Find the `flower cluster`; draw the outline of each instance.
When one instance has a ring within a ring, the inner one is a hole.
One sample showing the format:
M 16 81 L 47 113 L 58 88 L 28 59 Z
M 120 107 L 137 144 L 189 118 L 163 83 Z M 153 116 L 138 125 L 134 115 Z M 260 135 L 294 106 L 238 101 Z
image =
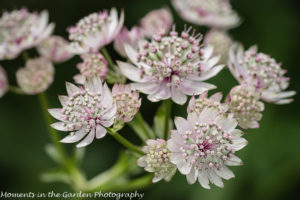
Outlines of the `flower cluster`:
M 200 42 L 202 38 L 201 34 L 196 35 L 190 34 L 191 28 L 184 30 L 180 35 L 173 29 L 168 36 L 157 35 L 156 34 L 150 42 L 145 42 L 137 51 L 129 46 L 125 46 L 125 48 L 127 55 L 133 64 L 118 62 L 120 68 L 124 75 L 131 80 L 138 83 L 131 83 L 132 89 L 136 89 L 148 95 L 148 100 L 155 102 L 171 98 L 176 104 L 184 104 L 187 99 L 187 95 L 198 95 L 205 91 L 215 88 L 215 86 L 211 84 L 202 82 L 216 75 L 223 67 L 223 65 L 216 65 L 218 61 L 218 57 L 211 57 L 213 50 L 212 48 L 203 48 Z
M 149 140 L 147 141 L 147 145 L 143 147 L 143 150 L 146 155 L 141 157 L 137 160 L 137 165 L 141 167 L 144 167 L 146 171 L 154 173 L 154 177 L 152 181 L 154 183 L 159 181 L 163 179 L 167 181 L 170 181 L 176 171 L 176 166 L 172 163 L 170 162 L 170 158 L 171 152 L 167 147 L 167 143 L 165 140 L 161 139 L 156 139 L 158 140 Z
M 0 60 L 7 59 L 13 59 L 17 57 L 23 50 L 31 48 L 35 46 L 50 35 L 54 27 L 54 24 L 48 24 L 48 12 L 44 11 L 39 14 L 37 13 L 31 13 L 26 10 L 28 9 L 21 9 L 19 10 L 15 10 L 11 12 L 4 12 L 0 20 Z
M 262 114 L 260 113 L 264 110 L 264 106 L 263 102 L 259 101 L 260 95 L 259 91 L 258 93 L 255 88 L 247 85 L 239 85 L 232 88 L 232 89 L 227 99 L 229 104 L 230 111 L 238 121 L 239 122 L 239 126 L 245 129 L 250 128 L 259 128 L 259 126 L 258 121 L 262 118 Z
M 234 178 L 234 174 L 226 167 L 241 165 L 242 163 L 240 159 L 233 154 L 247 145 L 247 141 L 242 137 L 242 131 L 236 129 L 237 123 L 235 119 L 221 115 L 217 109 L 209 108 L 205 108 L 199 115 L 192 113 L 189 114 L 187 120 L 178 116 L 175 120 L 176 130 L 172 131 L 171 139 L 168 142 L 168 147 L 172 153 L 171 152 L 170 161 L 176 165 L 179 171 L 187 177 L 187 181 L 191 184 L 195 183 L 197 179 L 202 186 L 208 189 L 210 188 L 209 183 L 212 183 L 220 187 L 223 187 L 223 183 L 221 178 L 226 179 Z
M 54 79 L 54 75 L 55 71 L 54 67 L 51 62 L 46 59 L 47 58 L 39 57 L 41 58 L 30 59 L 26 62 L 26 66 L 24 68 L 20 68 L 16 73 L 17 82 L 21 89 L 27 94 L 31 94 L 31 95 L 40 93 L 48 89 L 49 85 L 50 86 Z
M 63 38 L 59 36 L 54 35 L 52 36 L 51 36 L 42 41 L 37 48 L 38 51 L 40 55 L 46 58 L 55 63 L 60 63 L 65 61 L 71 58 L 73 55 L 70 51 L 68 47 L 69 43 Z
M 139 99 L 139 93 L 131 89 L 130 85 L 127 85 L 115 84 L 112 89 L 112 92 L 113 98 L 117 106 L 117 115 L 116 120 L 119 122 L 126 122 L 126 123 L 131 121 L 138 111 L 141 105 L 141 99 Z
M 101 80 L 104 80 L 108 71 L 108 64 L 106 60 L 101 53 L 90 53 L 88 54 L 82 54 L 81 57 L 83 60 L 83 62 L 78 64 L 77 67 L 81 73 L 74 76 L 74 79 L 77 84 L 84 84 L 85 80 L 90 79 L 91 79 L 95 76 L 97 76 L 101 78 Z
M 232 10 L 229 0 L 176 0 L 172 0 L 172 4 L 177 11 L 180 16 L 187 21 L 199 25 L 205 25 L 220 28 L 231 28 L 237 26 L 240 20 L 236 12 Z
M 255 45 L 245 52 L 242 46 L 234 43 L 230 50 L 228 66 L 232 73 L 235 77 L 241 84 L 245 84 L 250 85 L 256 87 L 257 90 L 261 92 L 261 98 L 266 101 L 278 104 L 284 104 L 292 102 L 291 96 L 295 95 L 294 91 L 283 92 L 289 85 L 289 78 L 283 75 L 287 72 L 281 68 L 281 64 L 277 63 L 275 59 L 266 54 L 257 52 L 257 48 Z
M 104 137 L 107 132 L 106 127 L 110 127 L 114 122 L 117 110 L 111 92 L 105 83 L 103 87 L 99 76 L 86 81 L 83 87 L 78 87 L 70 83 L 66 83 L 66 85 L 68 96 L 60 96 L 59 98 L 63 107 L 60 109 L 50 109 L 49 113 L 54 117 L 62 122 L 57 122 L 51 125 L 54 129 L 71 132 L 68 136 L 62 139 L 61 142 L 66 143 L 74 143 L 83 140 L 77 144 L 77 147 L 83 147 L 89 145 L 93 140 L 96 134 L 97 139 Z
M 92 51 L 94 52 L 100 50 L 98 49 L 108 44 L 113 41 L 120 31 L 123 25 L 124 19 L 124 15 L 122 10 L 120 18 L 119 20 L 118 17 L 117 10 L 113 7 L 110 12 L 106 11 L 95 13 L 90 14 L 82 19 L 74 26 L 68 29 L 69 33 L 69 38 L 72 42 L 71 43 L 71 48 L 73 52 L 79 54 L 86 53 Z

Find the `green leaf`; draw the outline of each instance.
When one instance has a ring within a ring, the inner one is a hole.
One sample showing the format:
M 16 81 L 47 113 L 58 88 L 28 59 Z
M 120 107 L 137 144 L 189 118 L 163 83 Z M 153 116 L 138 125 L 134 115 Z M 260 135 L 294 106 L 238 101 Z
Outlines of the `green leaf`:
M 71 181 L 70 176 L 61 169 L 59 167 L 58 169 L 56 168 L 57 169 L 52 169 L 42 174 L 41 173 L 40 179 L 44 182 L 48 183 L 55 182 L 62 182 L 67 184 L 71 184 Z
M 148 124 L 143 118 L 141 114 L 139 112 L 132 121 L 128 124 L 135 132 L 143 141 L 146 141 L 147 139 L 154 138 L 154 133 L 153 131 Z
M 158 109 L 154 117 L 154 120 L 153 129 L 155 133 L 159 138 L 163 138 L 164 136 L 165 125 L 166 111 L 166 107 L 163 103 Z M 170 131 L 173 127 L 173 124 L 171 119 L 169 119 L 169 129 Z
M 55 162 L 61 164 L 63 162 L 61 157 L 59 153 L 53 144 L 48 144 L 45 146 L 45 150 L 48 156 Z

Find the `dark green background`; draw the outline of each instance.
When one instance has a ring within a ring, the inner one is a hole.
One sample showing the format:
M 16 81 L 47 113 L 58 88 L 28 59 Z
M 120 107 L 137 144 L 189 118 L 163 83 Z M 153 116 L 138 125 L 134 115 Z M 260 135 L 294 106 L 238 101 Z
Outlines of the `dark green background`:
M 267 104 L 261 124 L 261 129 L 247 131 L 248 146 L 238 153 L 244 162 L 244 166 L 231 168 L 237 177 L 226 182 L 224 190 L 214 187 L 210 190 L 205 190 L 198 184 L 188 185 L 184 176 L 177 174 L 170 183 L 160 182 L 145 190 L 145 200 L 152 199 L 241 199 L 299 199 L 300 179 L 300 128 L 299 99 L 297 95 L 293 104 L 281 106 Z M 39 174 L 55 165 L 45 154 L 44 145 L 50 142 L 36 96 L 17 96 L 13 94 L 8 94 L 0 100 L 0 191 L 23 192 L 33 191 L 37 192 L 60 191 L 71 191 L 68 187 L 62 184 L 45 184 L 40 182 Z M 243 24 L 230 32 L 235 39 L 241 41 L 247 47 L 253 44 L 258 44 L 261 51 L 270 54 L 278 60 L 283 62 L 283 67 L 289 70 L 287 75 L 292 78 L 290 89 L 298 91 L 300 82 L 299 78 L 300 68 L 299 64 L 300 24 L 299 0 L 234 0 L 233 5 L 243 19 Z M 137 23 L 148 11 L 167 5 L 171 7 L 169 2 L 165 0 L 53 0 L 49 1 L 33 0 L 0 0 L 0 10 L 10 10 L 23 7 L 39 11 L 45 9 L 49 10 L 50 16 L 50 21 L 56 23 L 55 33 L 67 37 L 66 28 L 75 23 L 81 18 L 89 13 L 111 7 L 125 8 L 125 24 L 130 27 Z M 89 178 L 112 165 L 118 154 L 120 145 L 108 136 L 101 140 L 94 141 L 87 149 L 87 153 L 82 166 Z M 57 94 L 65 94 L 64 81 L 72 81 L 72 76 L 77 73 L 75 66 L 80 59 L 77 57 L 56 67 L 56 81 L 47 92 L 53 107 L 58 107 Z M 227 70 L 223 70 L 214 80 L 210 80 L 218 86 L 217 91 L 222 91 L 226 94 L 236 82 L 231 76 Z M 8 72 L 11 83 L 15 82 L 14 73 L 18 67 L 23 65 L 22 58 L 12 61 L 1 61 L 0 63 Z M 151 104 L 144 98 L 142 111 L 150 123 L 154 112 L 150 112 L 160 104 Z M 175 22 L 180 31 L 183 27 L 184 21 L 172 10 Z M 174 115 L 185 115 L 185 108 L 177 106 L 173 111 Z M 132 134 L 128 129 L 122 133 L 133 140 Z M 112 53 L 114 59 L 120 59 L 116 54 Z M 111 45 L 107 49 L 113 53 Z M 206 28 L 199 28 L 204 32 Z

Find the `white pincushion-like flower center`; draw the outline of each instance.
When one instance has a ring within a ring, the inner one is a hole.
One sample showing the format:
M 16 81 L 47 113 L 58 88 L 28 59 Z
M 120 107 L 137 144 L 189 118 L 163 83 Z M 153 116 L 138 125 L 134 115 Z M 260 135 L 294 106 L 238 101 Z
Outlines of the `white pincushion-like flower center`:
M 185 145 L 180 148 L 185 158 L 189 160 L 189 162 L 193 163 L 196 167 L 200 169 L 213 168 L 213 167 L 220 168 L 227 159 L 235 151 L 230 146 L 232 143 L 232 137 L 229 133 L 225 133 L 218 125 L 213 123 L 209 124 L 205 123 L 196 123 L 193 131 L 186 131 L 183 135 Z
M 272 58 L 268 55 L 261 53 L 255 53 L 257 52 L 251 49 L 245 52 L 244 60 L 249 74 L 250 74 L 254 77 L 258 77 L 259 78 L 261 82 L 259 87 L 266 88 L 270 88 L 274 89 L 278 91 L 285 89 L 288 85 L 288 83 L 289 79 L 283 76 L 285 74 L 285 70 L 281 70 L 281 65 L 276 62 L 275 59 Z
M 153 36 L 151 43 L 144 43 L 139 50 L 138 57 L 139 66 L 142 71 L 142 75 L 145 74 L 154 78 L 152 79 L 159 81 L 166 80 L 170 82 L 172 78 L 179 82 L 189 74 L 199 75 L 201 71 L 201 67 L 202 51 L 199 47 L 199 43 L 201 39 L 200 35 L 195 36 L 191 36 L 187 33 L 191 30 L 190 29 L 181 33 L 181 37 L 178 36 L 177 32 L 172 31 L 169 36 L 163 36 L 157 35 Z M 145 67 L 144 68 L 145 64 L 151 68 Z
M 235 116 L 239 121 L 244 122 L 260 120 L 261 116 L 260 112 L 262 111 L 264 107 L 263 103 L 259 101 L 259 96 L 243 87 L 238 87 L 231 95 L 230 104 L 230 108 L 231 112 L 233 112 Z
M 99 123 L 100 126 L 101 122 L 101 116 L 103 116 L 103 112 L 106 108 L 101 107 L 100 103 L 101 99 L 101 94 L 96 94 L 88 92 L 89 91 L 82 90 L 81 93 L 75 94 L 70 97 L 67 103 L 62 109 L 62 113 L 65 117 L 65 121 L 72 122 L 72 125 L 70 125 L 66 128 L 70 131 L 80 129 L 85 126 L 87 134 L 91 129 L 91 128 L 95 128 Z
M 80 71 L 81 74 L 87 78 L 92 78 L 92 77 L 100 75 L 101 77 L 104 76 L 105 76 L 107 69 L 106 62 L 105 64 L 103 60 L 104 58 L 99 54 L 91 54 L 87 56 L 84 58 L 84 62 L 79 64 L 78 67 Z
M 37 15 L 28 13 L 29 12 L 25 9 L 20 9 L 22 10 L 15 10 L 9 13 L 4 13 L 0 20 L 0 43 L 5 42 L 10 42 L 14 44 L 18 44 L 22 42 L 23 42 L 26 38 L 32 31 L 32 24 L 33 26 L 37 19 Z
M 69 30 L 70 34 L 68 39 L 73 40 L 81 42 L 83 41 L 85 36 L 92 34 L 94 34 L 102 30 L 103 25 L 104 25 L 110 21 L 107 11 L 103 11 L 105 12 L 93 13 L 85 17 L 78 22 L 75 27 L 71 27 Z
M 194 105 L 190 107 L 190 112 L 195 112 L 199 114 L 202 111 L 206 108 L 214 108 L 218 110 L 220 112 L 224 112 L 225 110 L 224 106 L 219 102 L 206 98 L 198 98 L 200 99 L 196 99 Z
M 154 171 L 162 173 L 167 173 L 169 172 L 169 168 L 174 166 L 169 162 L 170 153 L 171 152 L 167 149 L 166 144 L 155 144 L 151 146 L 150 145 L 146 156 L 145 162 L 146 161 L 148 167 L 152 168 Z

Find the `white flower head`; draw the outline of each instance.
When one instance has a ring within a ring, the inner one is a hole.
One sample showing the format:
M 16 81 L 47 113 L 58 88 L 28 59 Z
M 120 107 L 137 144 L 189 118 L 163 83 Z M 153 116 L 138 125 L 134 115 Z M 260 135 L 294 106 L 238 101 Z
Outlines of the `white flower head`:
M 6 92 L 7 92 L 9 84 L 8 83 L 7 75 L 3 67 L 1 65 L 0 67 L 0 98 L 3 97 Z
M 264 110 L 264 103 L 260 101 L 259 102 L 260 97 L 260 93 L 254 88 L 256 87 L 245 85 L 238 85 L 231 89 L 229 96 L 227 98 L 228 103 L 229 107 L 229 112 L 232 113 L 239 123 L 239 126 L 243 128 L 243 129 L 252 128 L 259 128 L 259 124 L 258 121 L 261 120 L 262 116 L 261 112 Z
M 186 175 L 188 183 L 193 184 L 198 179 L 199 183 L 206 189 L 210 189 L 209 183 L 215 184 L 219 187 L 223 187 L 222 178 L 227 180 L 234 177 L 233 172 L 226 167 L 229 166 L 237 166 L 242 164 L 242 162 L 234 153 L 246 146 L 247 142 L 244 138 L 241 137 L 243 133 L 239 130 L 235 129 L 238 121 L 223 114 L 220 114 L 217 109 L 206 108 L 199 115 L 192 113 L 188 114 L 187 120 L 180 117 L 175 118 L 175 123 L 177 130 L 172 131 L 171 139 L 168 140 L 168 147 L 171 152 L 170 161 L 176 165 L 178 169 L 182 174 Z
M 48 59 L 41 57 L 39 58 L 31 59 L 27 60 L 26 64 L 24 68 L 20 68 L 16 73 L 17 82 L 20 87 L 25 93 L 33 95 L 36 94 L 40 93 L 48 89 L 49 87 L 52 83 L 54 79 L 55 70 L 53 65 Z
M 131 46 L 135 49 L 139 49 L 138 48 L 139 41 L 143 39 L 143 34 L 141 28 L 135 26 L 130 30 L 129 30 L 125 27 L 122 28 L 122 29 L 114 41 L 114 48 L 121 56 L 126 57 L 125 46 L 125 44 L 127 44 Z
M 228 111 L 228 106 L 225 104 L 223 104 L 220 102 L 223 96 L 221 92 L 216 93 L 208 98 L 208 93 L 207 91 L 203 93 L 196 99 L 194 96 L 190 99 L 187 109 L 188 114 L 189 113 L 193 113 L 194 112 L 198 115 L 206 108 L 212 108 L 216 109 L 221 113 L 226 113 L 227 109 Z
M 283 76 L 287 71 L 281 68 L 281 64 L 276 62 L 275 59 L 266 54 L 257 52 L 257 47 L 253 46 L 247 50 L 245 53 L 242 45 L 237 44 L 233 44 L 231 48 L 230 47 L 228 66 L 231 72 L 239 82 L 241 84 L 247 84 L 256 87 L 257 90 L 260 90 L 261 94 L 261 98 L 265 101 L 277 104 L 285 104 L 289 103 L 294 100 L 290 98 L 297 92 L 293 91 L 283 91 L 289 86 L 289 82 L 290 78 Z
M 171 27 L 173 22 L 173 18 L 171 13 L 169 9 L 167 8 L 159 8 L 161 9 L 154 10 L 146 14 L 140 21 L 140 25 L 144 35 L 146 35 L 144 36 L 150 38 L 154 35 L 160 34 L 162 35 L 168 33 Z
M 176 165 L 170 162 L 170 156 L 171 152 L 170 151 L 167 147 L 167 143 L 165 140 L 161 139 L 157 139 L 155 140 L 151 139 L 146 141 L 147 145 L 143 147 L 143 150 L 146 155 L 141 157 L 137 160 L 137 165 L 144 168 L 146 171 L 154 173 L 154 177 L 152 181 L 154 183 L 159 181 L 163 179 L 166 181 L 170 181 L 173 176 L 176 172 Z
M 83 61 L 77 65 L 77 67 L 80 72 L 80 74 L 78 74 L 73 77 L 74 81 L 78 84 L 84 84 L 85 80 L 90 79 L 91 79 L 95 76 L 101 77 L 101 81 L 105 79 L 108 71 L 108 64 L 106 60 L 103 55 L 97 52 L 91 52 L 86 54 L 82 54 L 81 57 Z
M 143 42 L 137 51 L 131 47 L 127 45 L 124 47 L 129 58 L 134 65 L 122 62 L 118 62 L 119 67 L 125 76 L 137 83 L 132 83 L 131 87 L 148 95 L 148 99 L 153 102 L 172 98 L 173 101 L 178 104 L 184 104 L 187 99 L 187 95 L 198 95 L 208 90 L 216 88 L 213 84 L 202 82 L 216 75 L 225 66 L 221 65 L 215 65 L 218 63 L 219 57 L 211 57 L 214 49 L 211 47 L 203 47 L 200 43 L 201 39 L 201 35 L 189 34 L 191 28 L 185 29 L 179 36 L 174 27 L 170 34 L 165 36 L 157 35 L 153 36 L 152 42 Z
M 68 29 L 69 33 L 69 38 L 71 41 L 71 48 L 73 52 L 79 54 L 86 53 L 92 51 L 94 52 L 100 50 L 98 49 L 108 44 L 114 40 L 120 31 L 123 25 L 124 19 L 124 14 L 122 10 L 119 20 L 118 15 L 116 8 L 112 8 L 109 14 L 107 10 L 96 13 L 96 12 L 89 15 L 80 20 L 76 25 Z
M 94 140 L 95 136 L 98 139 L 102 138 L 106 135 L 107 131 L 104 127 L 110 127 L 114 122 L 116 114 L 116 105 L 113 100 L 111 92 L 105 83 L 103 87 L 99 77 L 95 77 L 86 81 L 84 86 L 78 87 L 70 83 L 66 83 L 66 85 L 68 96 L 58 96 L 63 107 L 59 109 L 49 109 L 49 113 L 55 118 L 62 122 L 57 122 L 51 125 L 55 130 L 71 132 L 68 136 L 62 139 L 61 142 L 66 143 L 73 143 L 81 141 L 81 142 L 77 144 L 77 148 L 89 145 Z
M 17 57 L 23 50 L 31 48 L 37 45 L 44 39 L 48 37 L 52 32 L 54 28 L 54 23 L 48 24 L 48 12 L 44 11 L 39 14 L 37 13 L 30 13 L 25 8 L 18 10 L 14 10 L 10 12 L 4 12 L 0 19 L 0 60 L 9 59 L 13 59 Z
M 112 89 L 112 93 L 114 101 L 116 102 L 117 108 L 117 115 L 116 120 L 120 122 L 125 122 L 127 123 L 131 121 L 139 110 L 139 109 L 141 105 L 141 99 L 139 98 L 139 94 L 137 91 L 133 91 L 130 86 L 129 84 L 125 85 L 119 84 L 115 84 Z
M 69 44 L 67 40 L 60 36 L 54 35 L 49 37 L 44 40 L 38 45 L 37 49 L 40 55 L 50 60 L 55 63 L 59 63 L 64 62 L 73 57 L 73 53 L 71 53 L 68 47 Z
M 183 19 L 191 23 L 198 25 L 204 25 L 212 27 L 221 28 L 232 28 L 236 26 L 240 23 L 240 19 L 238 15 L 232 8 L 229 0 L 172 0 L 171 2 L 178 13 Z
M 228 59 L 229 50 L 232 44 L 233 43 L 231 38 L 226 31 L 216 30 L 218 29 L 211 29 L 205 36 L 204 41 L 205 45 L 210 45 L 214 47 L 214 55 L 220 55 L 221 57 L 219 62 L 222 63 L 226 64 Z

